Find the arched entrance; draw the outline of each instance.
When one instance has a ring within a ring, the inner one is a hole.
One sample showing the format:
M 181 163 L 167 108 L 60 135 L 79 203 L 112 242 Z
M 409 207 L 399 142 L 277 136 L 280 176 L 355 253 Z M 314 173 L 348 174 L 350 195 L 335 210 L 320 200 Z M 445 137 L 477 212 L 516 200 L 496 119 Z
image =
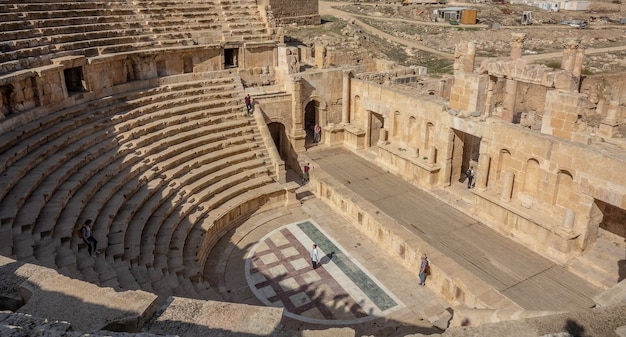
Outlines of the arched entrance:
M 319 112 L 320 104 L 317 100 L 313 100 L 307 104 L 305 108 L 304 121 L 303 125 L 306 133 L 305 145 L 312 144 L 313 142 L 313 133 L 314 127 L 319 121 Z
M 10 85 L 2 85 L 4 86 L 0 86 L 0 116 L 5 116 L 9 114 L 13 113 L 12 108 L 11 96 L 13 92 L 13 87 Z

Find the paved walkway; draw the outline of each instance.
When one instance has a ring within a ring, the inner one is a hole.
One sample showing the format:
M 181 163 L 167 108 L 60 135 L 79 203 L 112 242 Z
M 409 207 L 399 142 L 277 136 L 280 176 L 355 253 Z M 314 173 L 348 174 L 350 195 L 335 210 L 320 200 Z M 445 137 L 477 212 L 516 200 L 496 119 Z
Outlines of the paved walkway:
M 525 309 L 534 310 L 574 310 L 593 306 L 592 297 L 601 291 L 565 269 L 519 244 L 505 238 L 481 223 L 449 205 L 358 156 L 343 149 L 329 149 L 309 153 L 310 157 L 327 172 L 347 187 L 367 200 L 412 232 L 477 276 Z
M 258 212 L 223 237 L 212 250 L 204 272 L 205 276 L 225 301 L 257 305 L 279 306 L 285 309 L 283 325 L 294 330 L 327 328 L 331 326 L 350 327 L 360 334 L 373 335 L 380 331 L 399 331 L 428 334 L 441 332 L 431 324 L 446 315 L 447 303 L 427 287 L 419 287 L 417 278 L 390 257 L 383 253 L 363 234 L 355 230 L 350 221 L 337 214 L 322 201 L 313 197 L 304 186 L 297 191 L 300 197 L 304 196 L 302 205 L 291 208 L 274 209 L 266 212 Z M 310 263 L 309 250 L 313 242 L 318 244 L 322 265 L 313 271 Z

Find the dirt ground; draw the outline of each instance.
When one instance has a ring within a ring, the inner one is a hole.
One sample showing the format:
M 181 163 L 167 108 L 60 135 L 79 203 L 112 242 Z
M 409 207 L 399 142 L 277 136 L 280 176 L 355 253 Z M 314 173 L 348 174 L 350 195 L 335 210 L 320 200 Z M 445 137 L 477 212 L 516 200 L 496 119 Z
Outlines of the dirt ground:
M 322 25 L 305 27 L 286 27 L 287 40 L 312 46 L 315 41 L 324 41 L 330 45 L 346 48 L 366 48 L 373 57 L 391 60 L 401 65 L 418 65 L 428 67 L 429 74 L 452 73 L 452 60 L 414 47 L 417 44 L 452 55 L 456 44 L 462 41 L 476 41 L 477 57 L 495 57 L 508 56 L 510 49 L 511 32 L 523 32 L 527 34 L 524 51 L 527 56 L 561 52 L 565 41 L 577 38 L 588 51 L 583 70 L 584 74 L 596 74 L 626 71 L 626 25 L 620 25 L 619 20 L 626 17 L 626 4 L 620 4 L 620 0 L 612 0 L 612 2 L 593 1 L 589 11 L 573 11 L 551 12 L 525 5 L 478 4 L 450 3 L 443 5 L 413 5 L 403 6 L 397 3 L 367 2 L 354 3 L 340 2 L 320 2 L 320 13 L 322 17 Z M 478 25 L 453 25 L 433 22 L 433 10 L 449 6 L 459 6 L 477 9 Z M 561 56 L 547 55 L 543 59 L 536 61 L 552 67 L 559 67 Z M 565 20 L 570 21 L 575 20 L 584 21 L 589 25 L 584 30 L 561 23 Z M 532 11 L 533 19 L 531 25 L 521 26 L 521 19 L 523 11 Z M 377 30 L 398 38 L 395 42 L 372 31 Z M 593 53 L 596 48 L 613 48 L 616 50 L 600 53 Z

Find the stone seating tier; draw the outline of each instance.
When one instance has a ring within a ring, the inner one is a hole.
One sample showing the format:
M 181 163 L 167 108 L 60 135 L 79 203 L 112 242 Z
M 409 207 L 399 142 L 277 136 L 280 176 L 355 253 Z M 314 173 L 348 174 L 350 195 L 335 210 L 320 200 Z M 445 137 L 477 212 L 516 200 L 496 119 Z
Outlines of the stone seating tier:
M 212 36 L 218 41 L 223 33 L 229 36 L 250 34 L 240 39 L 226 38 L 221 40 L 232 41 L 252 41 L 273 40 L 272 35 L 266 34 L 266 27 L 259 14 L 258 8 L 254 2 L 238 3 L 211 3 L 196 1 L 182 5 L 178 2 L 169 1 L 138 2 L 131 4 L 120 1 L 28 2 L 11 1 L 10 3 L 0 4 L 0 11 L 3 18 L 0 22 L 0 48 L 3 52 L 0 56 L 0 74 L 5 74 L 19 70 L 48 65 L 51 58 L 77 54 L 92 57 L 100 55 L 175 46 L 196 46 L 199 40 L 205 41 Z M 247 27 L 239 26 L 222 28 L 222 22 L 237 23 L 248 23 Z
M 192 226 L 202 218 L 199 214 L 221 207 L 219 201 L 210 203 L 201 197 L 186 198 L 188 191 L 182 188 L 193 182 L 187 177 L 200 177 L 208 174 L 222 165 L 216 185 L 206 186 L 205 190 L 233 197 L 252 187 L 245 182 L 254 176 L 256 182 L 269 183 L 272 166 L 257 158 L 267 157 L 265 150 L 249 152 L 251 148 L 261 148 L 264 144 L 249 125 L 249 119 L 243 119 L 242 88 L 233 86 L 232 79 L 208 79 L 170 84 L 155 88 L 126 93 L 63 110 L 22 126 L 0 137 L 0 147 L 5 160 L 1 171 L 13 170 L 12 182 L 3 182 L 5 188 L 0 203 L 22 205 L 2 215 L 2 229 L 11 228 L 9 251 L 21 259 L 53 267 L 94 283 L 125 289 L 153 289 L 155 284 L 147 281 L 145 270 L 154 269 L 152 264 L 139 267 L 141 262 L 152 262 L 150 258 L 143 258 L 140 253 L 153 251 L 156 256 L 158 235 L 164 233 L 156 219 L 174 219 L 173 214 L 194 214 Z M 180 254 L 169 256 L 167 251 L 161 252 L 166 262 L 160 272 L 173 286 L 174 291 L 198 295 L 197 290 L 186 290 L 189 282 L 179 282 L 181 272 L 199 282 L 197 263 L 187 272 L 184 264 L 193 263 L 192 253 L 183 254 L 186 240 L 193 244 L 185 251 L 194 252 L 202 240 L 188 238 L 189 233 L 199 234 L 179 226 L 182 217 L 176 217 L 168 241 L 181 247 Z M 74 224 L 88 217 L 95 218 L 98 225 L 94 232 L 101 245 L 111 245 L 112 252 L 117 248 L 115 242 L 131 248 L 94 260 L 87 257 L 84 244 L 74 236 Z M 125 272 L 130 265 L 140 268 L 138 274 L 146 276 L 140 280 Z M 196 202 L 193 207 L 162 200 Z M 158 267 L 150 277 L 160 283 Z M 215 151 L 204 152 L 207 144 L 214 144 Z M 153 240 L 144 249 L 143 240 L 151 236 Z M 207 289 L 207 285 L 196 285 L 194 289 Z M 116 228 L 121 223 L 134 226 Z M 158 144 L 157 139 L 166 139 L 166 143 Z

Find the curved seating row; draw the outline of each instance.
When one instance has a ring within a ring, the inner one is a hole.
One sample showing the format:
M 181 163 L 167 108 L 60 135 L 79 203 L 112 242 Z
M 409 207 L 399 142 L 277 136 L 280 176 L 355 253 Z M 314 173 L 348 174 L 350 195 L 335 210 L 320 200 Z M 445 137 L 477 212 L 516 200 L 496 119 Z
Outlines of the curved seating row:
M 189 46 L 198 45 L 200 40 L 207 41 L 207 37 L 213 37 L 218 42 L 222 36 L 231 37 L 235 36 L 242 40 L 266 41 L 272 39 L 254 1 L 244 1 L 236 5 L 225 3 L 195 0 L 182 3 L 178 1 L 141 1 L 137 2 L 93 0 L 89 1 L 49 2 L 9 0 L 0 4 L 0 74 L 49 64 L 50 59 L 73 54 L 81 54 L 89 57 L 127 51 L 172 46 Z
M 167 77 L 160 86 L 110 96 L 46 115 L 0 136 L 0 174 L 7 178 L 2 180 L 0 194 L 0 232 L 8 234 L 3 252 L 21 260 L 51 267 L 71 276 L 101 285 L 121 289 L 141 289 L 159 294 L 206 298 L 211 291 L 201 276 L 201 266 L 196 257 L 206 234 L 207 222 L 216 214 L 226 214 L 231 208 L 232 198 L 253 197 L 254 191 L 279 190 L 283 187 L 274 181 L 273 167 L 253 119 L 244 115 L 243 88 L 237 77 L 213 78 L 215 74 L 207 73 L 204 77 L 195 73 L 193 82 L 185 75 Z M 94 236 L 102 253 L 92 258 L 87 254 L 85 243 L 76 235 L 75 226 L 89 217 L 95 221 Z

